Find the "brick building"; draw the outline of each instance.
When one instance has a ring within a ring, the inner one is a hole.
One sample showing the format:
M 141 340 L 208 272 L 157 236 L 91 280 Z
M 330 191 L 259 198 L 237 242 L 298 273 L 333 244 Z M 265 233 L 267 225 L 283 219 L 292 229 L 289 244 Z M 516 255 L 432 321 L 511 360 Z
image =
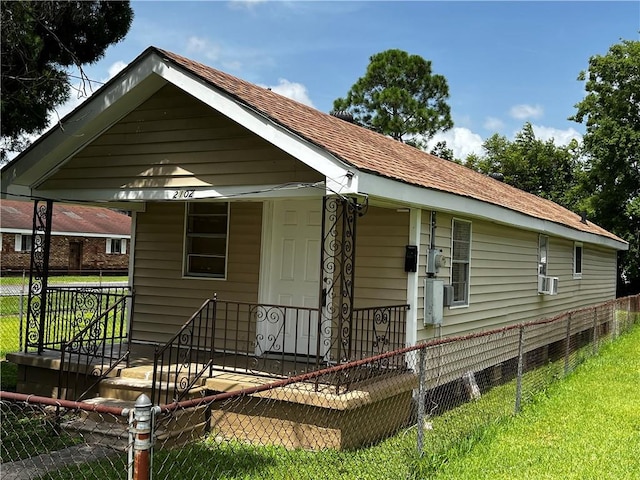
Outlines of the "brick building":
M 131 230 L 131 218 L 127 215 L 105 208 L 54 203 L 52 222 L 52 232 L 49 268 L 51 272 L 73 274 L 101 272 L 127 272 L 129 260 L 128 250 Z M 29 269 L 32 243 L 33 203 L 28 201 L 0 200 L 0 267 L 3 274 L 9 274 Z

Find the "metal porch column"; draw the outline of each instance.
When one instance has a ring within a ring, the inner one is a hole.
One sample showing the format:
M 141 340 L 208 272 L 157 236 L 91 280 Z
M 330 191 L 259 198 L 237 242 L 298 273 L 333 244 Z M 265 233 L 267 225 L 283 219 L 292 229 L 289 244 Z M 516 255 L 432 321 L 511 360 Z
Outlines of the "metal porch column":
M 49 271 L 49 262 L 51 239 L 51 228 L 53 204 L 53 200 L 34 200 L 34 207 L 32 237 L 32 242 L 29 277 L 29 290 L 25 342 L 25 352 L 28 352 L 29 347 L 36 347 L 39 355 L 43 352 L 47 304 L 47 290 Z
M 350 360 L 352 353 L 351 338 L 353 315 L 356 238 L 357 217 L 364 215 L 367 207 L 358 203 L 356 198 L 337 196 L 324 196 L 323 206 L 320 281 L 321 317 L 318 327 L 318 352 L 320 356 L 325 352 L 340 363 Z M 324 344 L 320 345 L 321 340 Z

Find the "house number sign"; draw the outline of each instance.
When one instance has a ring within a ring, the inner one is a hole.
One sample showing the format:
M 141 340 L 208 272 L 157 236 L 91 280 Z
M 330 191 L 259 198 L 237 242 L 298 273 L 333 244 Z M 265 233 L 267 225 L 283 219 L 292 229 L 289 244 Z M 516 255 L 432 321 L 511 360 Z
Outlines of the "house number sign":
M 172 199 L 183 199 L 194 198 L 194 194 L 195 190 L 191 189 L 189 190 L 175 190 L 173 194 Z

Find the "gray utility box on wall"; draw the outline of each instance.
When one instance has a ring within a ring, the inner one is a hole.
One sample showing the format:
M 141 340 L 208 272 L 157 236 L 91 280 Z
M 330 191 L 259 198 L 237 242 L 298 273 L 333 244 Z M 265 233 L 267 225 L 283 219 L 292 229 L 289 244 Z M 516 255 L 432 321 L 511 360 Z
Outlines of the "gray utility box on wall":
M 425 281 L 424 318 L 424 325 L 442 325 L 444 309 L 444 282 L 445 281 L 433 278 L 427 278 Z

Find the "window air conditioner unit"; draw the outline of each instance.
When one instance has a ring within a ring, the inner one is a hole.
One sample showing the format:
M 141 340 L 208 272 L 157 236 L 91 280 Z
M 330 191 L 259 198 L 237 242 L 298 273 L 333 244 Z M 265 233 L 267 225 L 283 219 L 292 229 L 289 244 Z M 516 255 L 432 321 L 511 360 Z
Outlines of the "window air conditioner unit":
M 558 277 L 538 276 L 538 293 L 548 295 L 557 295 L 558 289 Z

